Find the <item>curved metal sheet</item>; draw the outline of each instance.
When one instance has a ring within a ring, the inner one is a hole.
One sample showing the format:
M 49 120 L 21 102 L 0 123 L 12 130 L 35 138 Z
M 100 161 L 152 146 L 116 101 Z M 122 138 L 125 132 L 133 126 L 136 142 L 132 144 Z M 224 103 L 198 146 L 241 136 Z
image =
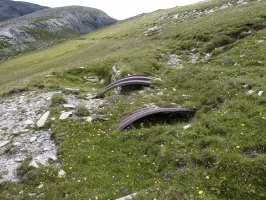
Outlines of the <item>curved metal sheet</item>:
M 150 86 L 151 84 L 151 82 L 150 81 L 140 80 L 131 80 L 129 81 L 125 81 L 117 83 L 107 88 L 101 92 L 97 95 L 98 98 L 102 98 L 103 97 L 105 93 L 114 88 L 122 86 L 131 85 L 143 85 Z
M 173 114 L 193 114 L 194 112 L 194 111 L 189 109 L 183 108 L 151 108 L 149 109 L 142 109 L 136 112 L 131 115 L 124 118 L 120 124 L 118 128 L 118 130 L 122 130 L 134 122 L 142 118 L 159 113 L 164 113 L 164 114 L 168 113 Z
M 134 75 L 126 77 L 125 77 L 114 82 L 113 82 L 107 86 L 105 87 L 107 88 L 117 83 L 124 82 L 124 81 L 137 80 L 142 80 L 151 81 L 152 79 L 152 78 L 145 75 Z

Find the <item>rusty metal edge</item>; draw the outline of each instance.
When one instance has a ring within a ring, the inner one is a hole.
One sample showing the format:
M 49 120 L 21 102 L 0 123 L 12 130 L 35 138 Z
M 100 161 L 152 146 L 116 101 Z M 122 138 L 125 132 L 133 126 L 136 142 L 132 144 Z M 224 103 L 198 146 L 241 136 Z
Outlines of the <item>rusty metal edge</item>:
M 113 82 L 106 86 L 106 88 L 107 88 L 117 83 L 125 81 L 134 80 L 148 80 L 146 81 L 150 80 L 151 82 L 152 78 L 145 75 L 131 75 L 133 76 L 129 76 L 125 77 Z
M 121 82 L 111 86 L 112 87 L 107 88 L 101 92 L 97 94 L 97 96 L 95 97 L 101 98 L 103 97 L 105 93 L 112 89 L 120 86 L 131 85 L 143 85 L 150 86 L 151 84 L 151 82 L 149 81 L 145 81 L 131 80 L 133 81 L 129 81 Z
M 179 114 L 186 113 L 194 113 L 194 111 L 186 108 L 153 108 L 155 109 L 150 108 L 152 109 L 147 109 L 143 111 L 137 112 L 136 112 L 132 115 L 125 118 L 119 125 L 118 130 L 122 130 L 135 121 L 136 121 L 144 117 L 155 114 L 160 113 L 181 113 Z

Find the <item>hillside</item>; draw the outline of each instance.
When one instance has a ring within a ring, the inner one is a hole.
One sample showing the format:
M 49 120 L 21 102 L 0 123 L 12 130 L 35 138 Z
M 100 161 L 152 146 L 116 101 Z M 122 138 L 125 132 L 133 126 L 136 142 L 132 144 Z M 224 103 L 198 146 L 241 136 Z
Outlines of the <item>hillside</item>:
M 132 194 L 137 199 L 191 199 L 220 200 L 225 199 L 262 200 L 266 199 L 266 98 L 266 47 L 266 1 L 213 0 L 193 5 L 154 12 L 130 21 L 118 23 L 72 40 L 63 42 L 46 49 L 23 54 L 0 64 L 0 144 L 0 192 L 2 199 L 116 199 Z M 156 107 L 188 108 L 196 113 L 190 118 L 163 123 L 156 123 L 157 117 L 150 121 L 145 119 L 137 126 L 122 131 L 118 129 L 119 124 L 126 116 L 139 110 Z M 102 99 L 93 97 L 111 82 L 129 74 L 142 74 L 152 77 L 152 87 L 126 94 L 111 90 Z
M 52 8 L 39 11 L 14 19 L 6 21 L 0 23 L 0 60 L 6 60 L 20 53 L 36 49 L 44 49 L 53 44 L 60 41 L 73 38 L 88 33 L 117 22 L 118 21 L 110 17 L 105 13 L 97 9 L 78 6 L 67 6 L 69 7 Z
M 26 2 L 15 1 L 7 0 L 0 0 L 0 21 L 3 21 L 8 19 L 15 18 L 21 16 L 38 11 L 39 10 L 47 9 L 48 7 L 41 6 L 39 5 Z

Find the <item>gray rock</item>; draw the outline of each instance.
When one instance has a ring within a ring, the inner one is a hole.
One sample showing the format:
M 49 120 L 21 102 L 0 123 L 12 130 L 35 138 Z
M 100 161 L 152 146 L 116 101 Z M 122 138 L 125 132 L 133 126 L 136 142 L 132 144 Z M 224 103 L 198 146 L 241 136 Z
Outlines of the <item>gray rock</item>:
M 249 95 L 253 94 L 255 91 L 251 90 L 250 90 L 246 93 Z
M 25 123 L 25 125 L 34 125 L 35 123 L 31 120 L 26 120 Z
M 259 91 L 258 94 L 258 96 L 262 96 L 263 92 L 264 91 Z
M 137 193 L 136 193 L 129 195 L 115 200 L 129 200 L 134 199 L 137 195 Z
M 84 117 L 84 119 L 88 122 L 90 122 L 94 119 L 91 117 Z
M 64 109 L 65 108 L 69 108 L 73 109 L 77 106 L 70 104 L 63 104 Z
M 29 165 L 30 167 L 39 168 L 38 164 L 36 163 L 37 162 L 33 160 Z
M 185 126 L 182 128 L 185 130 L 191 128 L 191 124 L 189 124 Z
M 84 77 L 86 80 L 92 83 L 98 83 L 100 81 L 99 78 L 100 77 L 94 76 L 90 76 L 88 77 Z
M 58 176 L 62 176 L 62 177 L 66 175 L 66 172 L 64 170 L 60 170 L 58 173 Z
M 60 115 L 59 120 L 65 120 L 66 119 L 74 113 L 71 112 L 64 112 Z
M 65 88 L 65 90 L 72 92 L 76 92 L 80 91 L 80 89 L 74 88 Z
M 11 142 L 10 140 L 6 140 L 8 141 L 4 141 L 0 143 L 0 148 L 5 146 Z
M 31 138 L 30 137 L 30 141 L 31 143 L 37 140 L 37 137 L 35 136 Z
M 121 74 L 121 71 L 115 64 L 112 69 L 113 71 L 112 77 L 111 78 L 112 83 L 113 82 L 119 79 Z
M 42 184 L 40 185 L 36 188 L 40 189 L 44 187 L 44 185 Z
M 39 128 L 43 127 L 45 124 L 50 114 L 50 111 L 48 111 L 40 118 L 41 119 L 36 122 L 38 123 L 36 123 Z

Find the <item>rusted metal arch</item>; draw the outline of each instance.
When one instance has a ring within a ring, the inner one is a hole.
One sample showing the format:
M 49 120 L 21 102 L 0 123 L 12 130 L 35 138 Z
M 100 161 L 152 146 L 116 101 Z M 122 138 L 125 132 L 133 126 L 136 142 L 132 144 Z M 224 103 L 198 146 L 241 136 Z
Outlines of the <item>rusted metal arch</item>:
M 118 130 L 122 130 L 134 122 L 144 117 L 145 117 L 159 113 L 163 113 L 182 114 L 193 114 L 194 112 L 195 111 L 185 108 L 152 108 L 148 109 L 142 109 L 136 112 L 129 116 L 125 117 L 119 125 Z
M 102 98 L 107 91 L 108 93 L 108 91 L 117 87 L 131 85 L 141 85 L 150 86 L 151 84 L 151 82 L 150 81 L 140 80 L 129 80 L 131 81 L 126 81 L 117 83 L 109 87 L 108 87 L 104 90 L 98 94 L 97 95 L 98 98 Z
M 135 80 L 142 80 L 151 81 L 152 79 L 152 78 L 145 75 L 133 75 L 131 76 L 125 77 L 114 82 L 113 82 L 107 86 L 105 87 L 107 88 L 115 84 L 126 81 Z

